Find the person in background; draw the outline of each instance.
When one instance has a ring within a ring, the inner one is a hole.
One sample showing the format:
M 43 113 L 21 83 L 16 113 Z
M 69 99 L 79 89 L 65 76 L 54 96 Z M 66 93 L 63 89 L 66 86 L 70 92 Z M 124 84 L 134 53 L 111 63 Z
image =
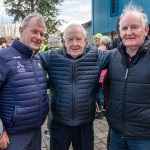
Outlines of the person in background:
M 98 33 L 94 35 L 93 40 L 95 46 L 99 49 L 100 49 L 101 44 L 100 46 L 101 42 L 102 34 Z
M 99 95 L 101 108 L 103 111 L 104 107 L 103 109 L 104 105 L 104 97 L 102 91 L 103 83 L 105 75 L 107 71 L 106 69 L 104 70 L 102 70 L 100 76 L 100 81 L 99 79 L 100 85 Z M 107 47 L 108 43 L 112 42 L 111 41 L 110 37 L 106 36 L 102 36 L 101 41 L 100 51 L 101 50 L 107 50 Z
M 0 142 L 0 150 L 4 149 L 11 150 L 41 150 L 41 127 L 45 120 L 48 112 L 48 101 L 46 100 L 47 82 L 45 70 L 42 66 L 40 58 L 37 52 L 44 39 L 45 23 L 44 19 L 40 14 L 36 13 L 32 13 L 25 17 L 21 24 L 19 28 L 20 38 L 13 41 L 13 42 L 9 47 L 5 48 L 0 51 L 0 118 L 4 127 L 3 126 L 4 131 L 0 126 L 1 135 Z
M 90 47 L 94 46 L 99 49 L 100 49 L 100 47 L 102 35 L 101 33 L 98 33 L 94 35 L 93 38 L 93 43 L 95 44 L 91 44 L 87 47 L 91 48 Z M 95 117 L 96 119 L 100 119 L 103 118 L 103 113 L 102 115 L 101 110 L 99 96 L 97 93 L 96 98 L 96 113 Z
M 43 43 L 42 43 L 40 47 L 39 52 L 43 52 L 49 50 L 49 49 L 48 45 L 47 45 Z
M 60 49 L 61 45 L 62 46 L 61 36 L 60 36 L 56 34 L 50 34 L 49 37 L 48 41 L 48 45 L 47 45 L 43 43 L 40 48 L 40 52 L 48 51 L 49 49 L 54 48 L 57 50 Z
M 40 54 L 43 61 L 43 64 L 48 73 L 49 77 L 49 82 L 52 95 L 51 103 L 52 119 L 50 127 L 51 136 L 50 141 L 50 150 L 68 150 L 72 142 L 73 150 L 94 150 L 94 140 L 93 123 L 95 115 L 95 99 L 96 91 L 99 81 L 99 75 L 101 70 L 107 66 L 110 57 L 111 51 L 100 51 L 95 47 L 86 47 L 87 41 L 85 29 L 81 25 L 75 24 L 70 24 L 65 30 L 63 36 L 64 44 L 62 48 L 58 51 L 53 49 L 47 52 L 41 53 Z
M 10 46 L 15 39 L 15 37 L 11 35 L 9 35 L 6 37 L 7 47 Z
M 96 113 L 95 119 L 96 117 L 96 119 L 100 119 L 103 118 L 103 111 L 105 111 L 104 106 L 104 98 L 102 90 L 104 78 L 107 71 L 106 69 L 104 70 L 102 70 L 100 76 L 99 82 L 100 84 L 100 88 L 98 94 L 99 98 L 97 99 L 100 100 L 96 103 L 99 105 L 97 110 Z M 101 40 L 101 44 L 99 45 L 101 45 L 99 50 L 105 50 L 108 48 L 106 47 L 109 42 L 110 44 L 111 39 L 107 36 L 102 36 Z
M 60 49 L 62 45 L 62 41 L 61 36 L 60 36 L 56 34 L 51 34 L 50 36 L 49 34 L 48 44 L 50 48 L 49 50 L 54 49 L 59 50 Z M 49 138 L 50 136 L 50 131 L 49 126 L 50 128 L 51 118 L 51 111 L 49 110 L 47 122 L 47 126 L 48 130 L 46 130 L 44 131 L 44 135 Z M 48 89 L 48 93 L 49 105 L 49 109 L 51 105 L 52 94 L 50 89 Z
M 118 36 L 112 40 L 110 40 L 112 41 L 108 43 L 106 47 L 107 47 L 107 50 L 110 50 L 116 48 L 121 42 L 121 40 L 119 28 L 119 24 L 120 18 L 118 18 L 117 21 L 116 25 L 116 29 L 118 34 Z
M 62 45 L 62 41 L 61 36 L 60 36 L 56 34 L 53 34 L 49 35 L 48 43 L 51 50 L 53 47 L 54 49 L 59 50 Z
M 0 37 L 0 50 L 2 48 L 6 48 L 7 46 L 7 42 L 5 37 Z
M 122 42 L 119 46 L 116 51 L 113 51 L 111 57 L 108 71 L 110 80 L 110 100 L 107 107 L 106 116 L 109 125 L 111 129 L 110 142 L 110 150 L 148 150 L 150 147 L 150 131 L 149 127 L 150 123 L 150 116 L 149 118 L 150 110 L 150 76 L 149 78 L 150 72 L 150 56 L 149 54 L 150 50 L 150 37 L 147 35 L 149 31 L 148 18 L 141 7 L 139 7 L 132 3 L 130 3 L 124 8 L 119 20 L 120 30 L 120 35 Z
M 101 44 L 100 49 L 101 50 L 107 50 L 107 46 L 111 41 L 110 37 L 106 36 L 102 36 L 100 46 Z

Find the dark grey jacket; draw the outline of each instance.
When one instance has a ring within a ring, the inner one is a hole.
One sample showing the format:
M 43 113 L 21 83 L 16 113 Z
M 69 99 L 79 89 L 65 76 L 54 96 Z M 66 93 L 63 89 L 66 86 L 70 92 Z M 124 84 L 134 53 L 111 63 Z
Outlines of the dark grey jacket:
M 127 63 L 125 55 L 125 47 L 121 46 L 118 50 L 112 53 L 109 68 L 110 83 L 111 87 L 110 92 L 110 101 L 107 110 L 106 116 L 109 124 L 111 128 L 117 132 L 121 133 L 124 137 L 128 138 L 149 139 L 150 139 L 150 39 L 146 38 L 145 42 L 140 48 L 138 52 L 134 58 L 133 57 L 133 62 L 131 66 L 127 69 Z

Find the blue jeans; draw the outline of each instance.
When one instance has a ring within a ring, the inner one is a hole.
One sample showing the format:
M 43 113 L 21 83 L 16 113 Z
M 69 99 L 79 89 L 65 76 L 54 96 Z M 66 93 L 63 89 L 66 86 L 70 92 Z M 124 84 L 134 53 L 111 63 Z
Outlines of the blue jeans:
M 100 101 L 100 106 L 103 107 L 104 103 L 104 97 L 102 91 L 102 85 L 99 90 L 98 94 Z
M 118 133 L 113 130 L 111 130 L 110 141 L 110 146 L 109 150 L 150 150 L 150 140 L 134 139 L 127 139 L 122 137 L 121 134 Z

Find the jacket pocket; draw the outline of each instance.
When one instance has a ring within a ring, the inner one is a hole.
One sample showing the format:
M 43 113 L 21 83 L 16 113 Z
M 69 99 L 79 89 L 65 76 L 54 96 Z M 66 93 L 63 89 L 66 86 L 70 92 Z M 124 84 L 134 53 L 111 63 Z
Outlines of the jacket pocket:
M 23 125 L 36 124 L 38 120 L 40 115 L 40 111 L 38 110 L 40 110 L 39 106 L 24 107 L 16 106 L 15 107 L 12 120 L 14 126 L 15 125 Z

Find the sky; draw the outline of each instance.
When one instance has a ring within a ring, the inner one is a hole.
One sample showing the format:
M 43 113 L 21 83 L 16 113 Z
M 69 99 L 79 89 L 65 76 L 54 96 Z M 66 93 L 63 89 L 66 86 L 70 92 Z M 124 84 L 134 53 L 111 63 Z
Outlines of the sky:
M 9 23 L 7 22 L 11 23 L 9 22 L 10 18 L 7 14 L 6 16 L 4 5 L 3 7 L 3 3 L 2 0 L 0 0 L 0 24 L 2 24 L 4 22 Z
M 77 23 L 81 24 L 87 22 L 91 20 L 91 1 L 93 0 L 64 0 L 63 4 L 61 5 L 63 6 L 60 6 L 61 11 L 62 11 L 60 16 L 59 17 L 60 19 L 64 19 L 67 23 L 64 24 L 62 28 L 63 31 L 65 27 L 72 23 Z
M 77 23 L 81 24 L 87 22 L 91 20 L 91 1 L 93 0 L 64 0 L 64 1 L 61 6 L 59 6 L 60 11 L 60 15 L 57 17 L 60 19 L 64 19 L 66 21 L 60 29 L 63 31 L 66 27 L 67 26 L 72 23 Z M 0 24 L 1 24 L 3 20 L 4 23 L 4 20 L 8 21 L 9 19 L 10 18 L 6 15 L 2 0 L 0 0 Z
M 3 8 L 3 3 L 4 2 L 0 1 L 0 9 L 1 7 L 0 12 L 0 16 L 4 14 L 3 13 L 5 10 L 4 6 Z

